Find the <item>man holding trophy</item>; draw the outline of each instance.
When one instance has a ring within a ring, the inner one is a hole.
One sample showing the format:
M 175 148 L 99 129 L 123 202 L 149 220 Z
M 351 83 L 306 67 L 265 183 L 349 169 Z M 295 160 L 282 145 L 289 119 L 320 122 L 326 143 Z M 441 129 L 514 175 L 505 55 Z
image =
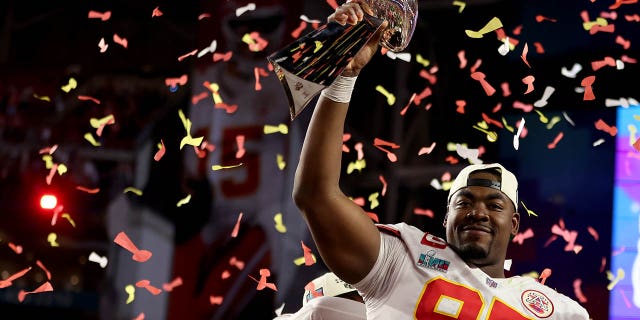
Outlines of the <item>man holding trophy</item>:
M 378 1 L 353 0 L 339 7 L 329 16 L 328 21 L 343 26 L 354 26 L 372 23 L 375 30 L 348 63 L 321 93 L 308 128 L 295 178 L 293 196 L 307 223 L 323 261 L 337 276 L 355 287 L 363 297 L 366 307 L 367 319 L 539 319 L 589 319 L 588 313 L 578 303 L 529 277 L 505 277 L 504 264 L 510 237 L 517 234 L 520 220 L 517 210 L 517 178 L 500 164 L 472 165 L 462 170 L 453 183 L 448 197 L 448 210 L 444 223 L 447 239 L 441 239 L 404 223 L 388 225 L 374 224 L 364 211 L 341 191 L 339 185 L 341 167 L 343 130 L 352 92 L 358 75 L 385 41 L 407 42 L 408 38 L 388 27 L 404 25 L 384 15 L 379 24 L 369 17 L 376 14 L 372 8 L 383 2 L 390 6 L 403 6 L 398 0 Z M 417 13 L 415 9 L 412 13 L 414 20 Z M 403 33 L 410 38 L 411 32 Z

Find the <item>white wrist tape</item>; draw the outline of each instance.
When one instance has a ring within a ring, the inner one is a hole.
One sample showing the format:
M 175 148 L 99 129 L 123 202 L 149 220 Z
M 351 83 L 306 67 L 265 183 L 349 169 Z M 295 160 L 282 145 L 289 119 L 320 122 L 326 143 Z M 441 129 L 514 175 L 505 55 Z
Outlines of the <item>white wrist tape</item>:
M 341 103 L 349 103 L 351 98 L 352 92 L 354 88 L 357 77 L 350 77 L 338 76 L 333 82 L 330 86 L 322 90 L 321 95 L 332 100 L 333 101 Z

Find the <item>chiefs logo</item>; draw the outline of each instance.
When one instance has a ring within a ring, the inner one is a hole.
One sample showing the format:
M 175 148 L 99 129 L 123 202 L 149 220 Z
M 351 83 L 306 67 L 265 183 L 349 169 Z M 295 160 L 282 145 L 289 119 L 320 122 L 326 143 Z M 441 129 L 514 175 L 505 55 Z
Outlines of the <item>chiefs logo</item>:
M 546 318 L 552 315 L 554 311 L 554 307 L 552 302 L 547 296 L 540 292 L 535 290 L 527 290 L 522 293 L 521 299 L 523 304 L 525 308 L 540 318 Z

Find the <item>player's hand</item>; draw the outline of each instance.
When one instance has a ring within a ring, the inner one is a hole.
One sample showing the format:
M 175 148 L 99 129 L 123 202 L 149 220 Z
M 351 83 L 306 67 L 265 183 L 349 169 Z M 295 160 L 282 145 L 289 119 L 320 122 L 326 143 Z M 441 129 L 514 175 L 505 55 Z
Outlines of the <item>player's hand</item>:
M 336 22 L 342 25 L 349 24 L 356 24 L 363 20 L 365 12 L 370 15 L 374 15 L 371 9 L 367 4 L 362 2 L 359 0 L 352 0 L 336 8 L 335 12 L 328 17 L 328 22 Z M 357 76 L 361 70 L 370 60 L 377 51 L 379 46 L 380 39 L 388 23 L 387 21 L 384 21 L 378 31 L 370 40 L 353 58 L 342 73 L 343 76 Z

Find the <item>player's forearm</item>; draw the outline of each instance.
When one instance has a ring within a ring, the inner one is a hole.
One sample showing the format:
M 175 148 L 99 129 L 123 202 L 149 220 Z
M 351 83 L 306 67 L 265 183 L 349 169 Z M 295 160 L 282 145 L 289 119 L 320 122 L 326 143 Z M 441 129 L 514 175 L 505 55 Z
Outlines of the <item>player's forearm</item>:
M 325 97 L 320 96 L 307 131 L 299 163 L 296 172 L 293 195 L 297 204 L 303 208 L 317 202 L 321 197 L 328 196 L 339 191 L 339 185 L 342 151 L 342 142 L 343 130 L 348 107 L 348 103 L 339 103 Z

